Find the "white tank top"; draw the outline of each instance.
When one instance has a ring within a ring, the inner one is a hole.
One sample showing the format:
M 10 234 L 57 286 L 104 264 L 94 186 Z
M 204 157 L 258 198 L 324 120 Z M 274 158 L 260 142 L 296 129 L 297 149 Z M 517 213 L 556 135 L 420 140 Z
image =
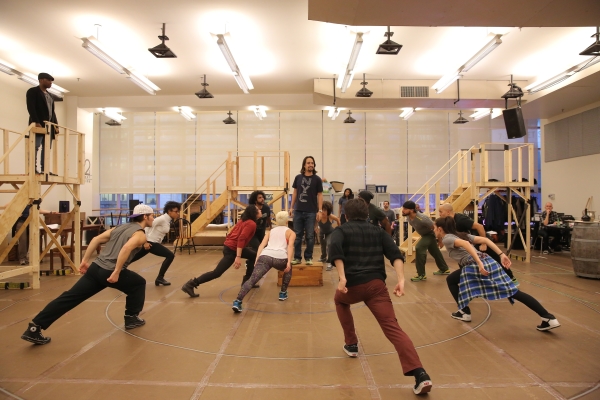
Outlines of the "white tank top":
M 286 232 L 290 229 L 284 226 L 278 226 L 272 229 L 271 229 L 268 243 L 266 247 L 262 250 L 261 256 L 264 255 L 272 257 L 278 259 L 288 259 L 287 253 L 288 243 L 286 239 Z

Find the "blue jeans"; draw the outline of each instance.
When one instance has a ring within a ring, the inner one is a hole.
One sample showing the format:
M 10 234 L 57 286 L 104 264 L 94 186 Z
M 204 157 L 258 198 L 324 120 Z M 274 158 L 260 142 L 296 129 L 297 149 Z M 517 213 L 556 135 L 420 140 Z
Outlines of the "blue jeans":
M 293 225 L 296 236 L 294 244 L 294 259 L 301 259 L 301 248 L 304 235 L 306 232 L 306 247 L 304 255 L 305 260 L 313 258 L 313 251 L 315 239 L 314 229 L 316 217 L 316 213 L 300 211 L 295 210 L 293 214 Z

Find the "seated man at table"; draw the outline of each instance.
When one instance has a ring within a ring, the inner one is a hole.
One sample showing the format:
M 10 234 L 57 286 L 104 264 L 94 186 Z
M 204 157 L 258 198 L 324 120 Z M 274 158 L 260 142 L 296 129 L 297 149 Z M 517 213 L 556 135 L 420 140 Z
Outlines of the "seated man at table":
M 553 253 L 556 251 L 561 251 L 560 243 L 562 236 L 561 224 L 557 212 L 553 211 L 553 204 L 549 201 L 545 206 L 545 210 L 542 212 L 540 229 L 538 233 L 543 239 L 543 249 L 544 254 Z

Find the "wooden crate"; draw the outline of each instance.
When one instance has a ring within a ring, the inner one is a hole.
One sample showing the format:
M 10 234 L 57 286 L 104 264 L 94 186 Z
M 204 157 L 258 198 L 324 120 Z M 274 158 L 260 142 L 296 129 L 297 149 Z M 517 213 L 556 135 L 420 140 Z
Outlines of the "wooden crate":
M 323 286 L 323 267 L 321 263 L 316 263 L 319 265 L 308 266 L 304 264 L 300 264 L 292 266 L 292 278 L 289 285 L 290 287 L 295 286 Z M 282 286 L 283 275 L 283 271 L 278 271 L 278 286 Z

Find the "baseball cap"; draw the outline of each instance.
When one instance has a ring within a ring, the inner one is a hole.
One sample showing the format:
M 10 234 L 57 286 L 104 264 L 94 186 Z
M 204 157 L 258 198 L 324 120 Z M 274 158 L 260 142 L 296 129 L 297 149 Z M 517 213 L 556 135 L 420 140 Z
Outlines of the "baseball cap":
M 403 205 L 402 207 L 406 209 L 416 210 L 416 206 L 415 202 L 411 201 L 406 201 Z
M 149 206 L 144 204 L 138 204 L 134 209 L 132 214 L 128 217 L 130 218 L 134 218 L 141 215 L 152 214 L 154 214 L 154 210 Z
M 369 203 L 374 197 L 374 196 L 371 192 L 367 190 L 364 190 L 359 192 L 358 196 L 363 199 Z
M 38 75 L 38 80 L 45 79 L 47 79 L 51 81 L 54 81 L 54 79 L 50 74 L 43 72 Z

